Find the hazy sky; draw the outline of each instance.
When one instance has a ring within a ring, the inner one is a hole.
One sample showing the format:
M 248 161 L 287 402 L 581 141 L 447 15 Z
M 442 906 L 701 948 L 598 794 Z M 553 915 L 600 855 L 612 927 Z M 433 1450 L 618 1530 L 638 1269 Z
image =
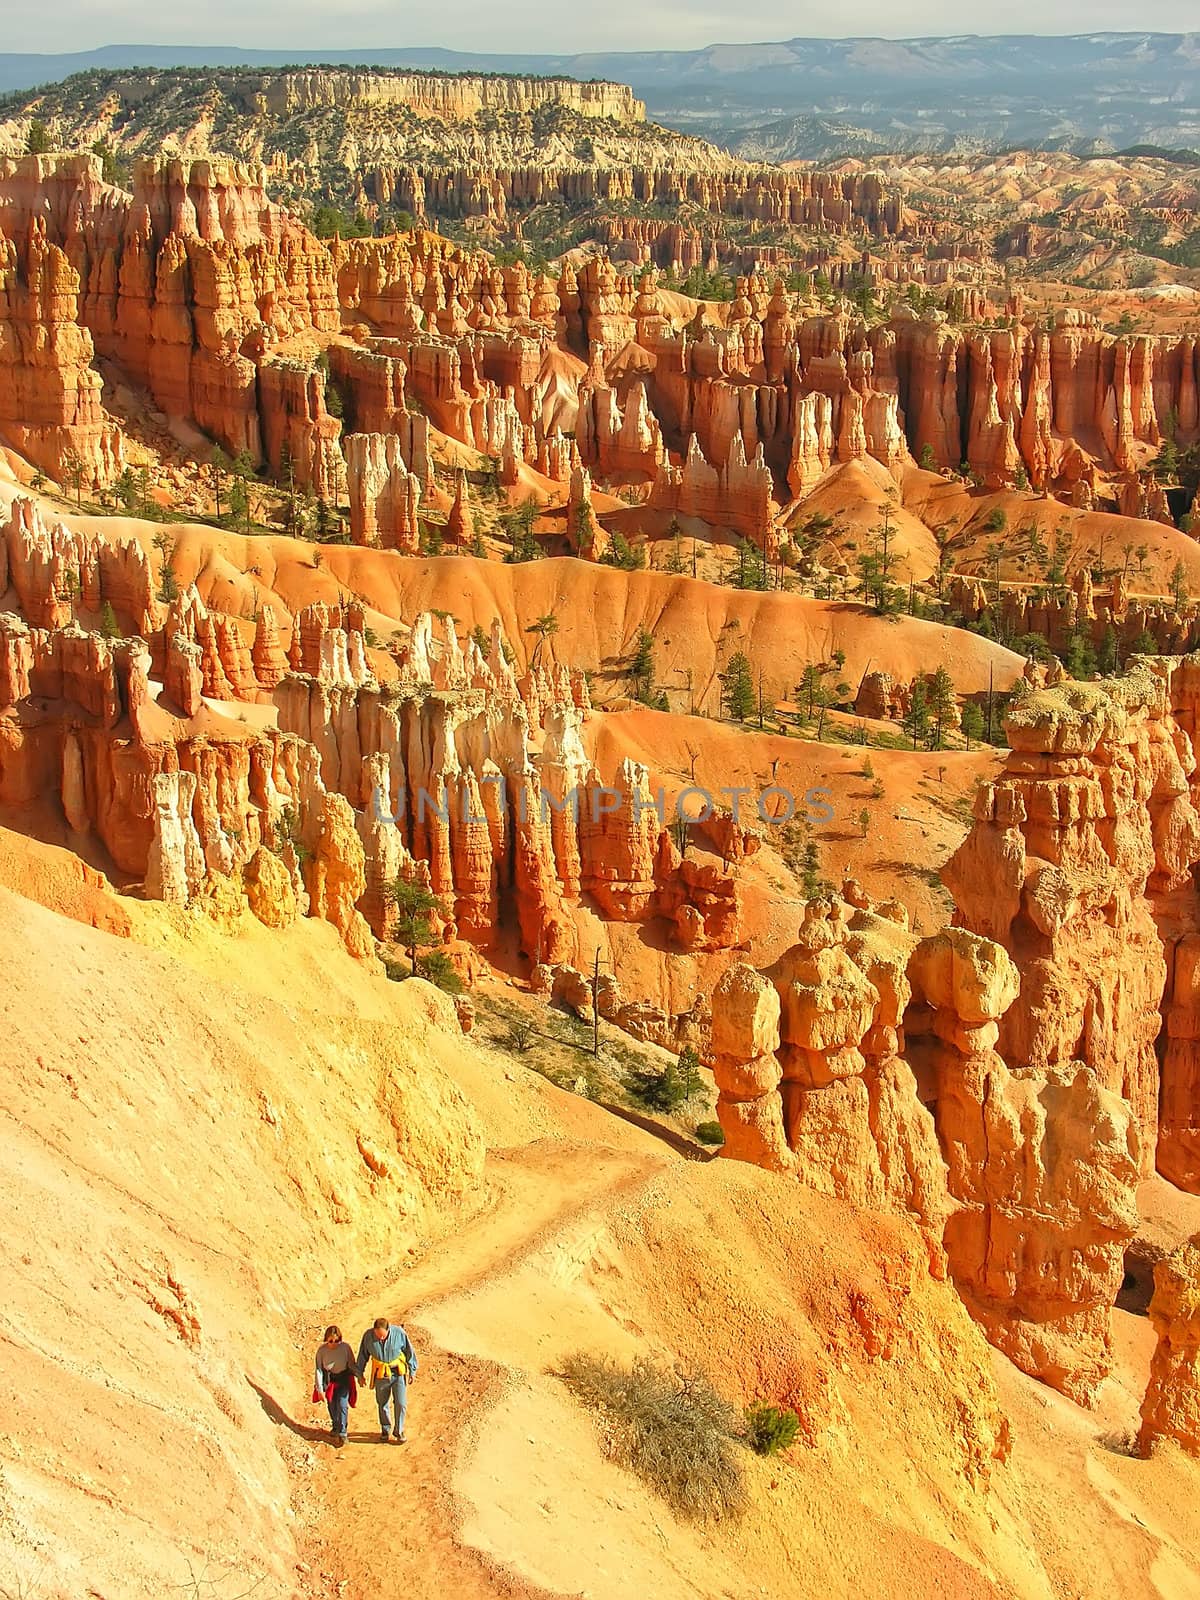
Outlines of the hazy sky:
M 515 0 L 481 7 L 478 0 L 439 0 L 438 5 L 398 5 L 380 0 L 211 0 L 202 5 L 169 6 L 147 0 L 57 0 L 41 5 L 5 0 L 0 53 L 23 51 L 59 52 L 90 49 L 106 43 L 209 44 L 277 49 L 290 45 L 297 49 L 435 46 L 463 50 L 556 53 L 583 50 L 689 49 L 717 42 L 748 42 L 802 36 L 877 35 L 908 38 L 922 34 L 1132 31 L 1182 32 L 1197 28 L 1196 0 L 1057 0 L 1005 0 L 969 10 L 950 0 L 919 0 L 901 9 L 891 0 L 835 6 L 826 3 L 772 4 L 767 0 L 693 0 L 646 4 L 644 0 L 603 0 L 599 6 L 569 5 L 560 0 Z

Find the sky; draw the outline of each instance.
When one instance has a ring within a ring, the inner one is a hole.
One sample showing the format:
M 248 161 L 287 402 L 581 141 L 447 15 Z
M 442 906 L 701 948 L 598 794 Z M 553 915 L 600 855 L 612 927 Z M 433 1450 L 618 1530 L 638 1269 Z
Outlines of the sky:
M 594 50 L 692 49 L 715 43 L 752 42 L 802 36 L 859 36 L 910 37 L 933 34 L 1134 31 L 1185 32 L 1198 27 L 1196 0 L 1056 0 L 985 0 L 966 15 L 960 0 L 914 0 L 903 8 L 888 0 L 830 6 L 826 0 L 783 5 L 777 1 L 683 0 L 605 0 L 599 5 L 565 5 L 562 0 L 513 0 L 481 6 L 478 0 L 440 0 L 437 6 L 398 4 L 385 0 L 207 0 L 203 6 L 166 7 L 158 0 L 59 0 L 43 5 L 1 0 L 0 53 L 80 51 L 108 44 L 213 44 L 277 50 L 288 44 L 298 49 L 436 46 L 460 50 L 559 53 Z

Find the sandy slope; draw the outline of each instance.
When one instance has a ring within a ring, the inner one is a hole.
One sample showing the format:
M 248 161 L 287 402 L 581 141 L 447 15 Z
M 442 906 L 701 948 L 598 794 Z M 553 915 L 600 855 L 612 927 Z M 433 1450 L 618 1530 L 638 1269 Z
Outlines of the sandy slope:
M 628 572 L 563 557 L 513 565 L 467 557 L 412 558 L 385 551 L 345 546 L 318 547 L 281 536 L 244 536 L 194 524 L 176 524 L 167 530 L 175 540 L 174 569 L 181 582 L 195 581 L 207 604 L 248 620 L 263 603 L 274 606 L 284 627 L 304 604 L 356 596 L 368 606 L 372 625 L 383 639 L 425 610 L 444 610 L 456 618 L 461 636 L 498 616 L 520 667 L 526 663 L 536 640 L 525 631 L 530 621 L 553 611 L 559 622 L 552 649 L 559 660 L 595 672 L 601 694 L 621 693 L 627 686 L 629 663 L 643 627 L 655 636 L 657 684 L 667 689 L 674 709 L 719 710 L 719 674 L 735 651 L 745 651 L 772 695 L 794 686 L 807 662 L 826 662 L 838 648 L 846 653 L 844 676 L 854 685 L 866 670 L 883 668 L 904 679 L 945 664 L 963 695 L 986 691 L 990 672 L 998 689 L 1010 686 L 1024 662 L 1010 651 L 957 629 L 904 616 L 889 622 L 856 605 L 836 605 L 792 594 L 744 592 L 658 571 Z M 67 515 L 68 522 L 109 538 L 135 536 L 149 550 L 161 526 L 129 518 Z M 0 502 L 14 490 L 0 482 Z
M 953 532 L 952 565 L 957 570 L 991 578 L 995 570 L 988 549 L 1000 543 L 1006 552 L 1000 564 L 1000 578 L 1032 589 L 1045 581 L 1045 563 L 1029 555 L 1026 529 L 1035 528 L 1048 552 L 1059 537 L 1066 541 L 1066 574 L 1072 579 L 1084 566 L 1109 570 L 1123 567 L 1125 546 L 1146 547 L 1145 567 L 1132 566 L 1128 579 L 1130 592 L 1163 595 L 1171 591 L 1171 574 L 1177 562 L 1183 566 L 1188 594 L 1200 593 L 1200 547 L 1194 539 L 1173 526 L 1100 511 L 1085 511 L 1028 491 L 1002 490 L 981 494 L 970 490 L 964 482 L 911 468 L 904 479 L 904 505 L 931 529 Z M 1002 534 L 985 527 L 989 515 L 1002 511 L 1007 522 Z
M 398 1259 L 445 1222 L 455 1198 L 472 1180 L 481 1153 L 466 1106 L 436 1065 L 452 1041 L 430 1026 L 418 988 L 404 996 L 352 969 L 331 939 L 308 924 L 275 966 L 253 931 L 224 944 L 225 980 L 162 954 L 60 918 L 0 890 L 0 936 L 6 956 L 0 1076 L 6 1157 L 0 1181 L 6 1218 L 0 1357 L 5 1392 L 19 1398 L 0 1444 L 4 1521 L 11 1560 L 42 1595 L 158 1596 L 188 1579 L 187 1563 L 221 1562 L 271 1578 L 264 1592 L 289 1593 L 289 1485 L 272 1442 L 268 1396 L 295 1382 L 296 1362 L 284 1332 L 297 1298 L 318 1297 L 353 1264 L 381 1252 Z M 335 981 L 323 1018 L 306 1009 L 305 994 L 322 995 L 321 972 L 331 967 L 365 999 L 378 987 L 389 1021 L 358 1020 Z M 295 1000 L 281 983 L 274 1000 L 236 978 L 240 962 L 264 977 L 292 965 Z M 376 1206 L 363 1147 L 390 1167 L 388 1206 Z M 182 943 L 170 926 L 160 927 L 164 950 Z
M 1107 1438 L 1130 1430 L 1147 1358 L 1143 1321 L 1122 1345 L 1122 1374 L 1095 1418 L 1017 1378 L 990 1356 L 911 1229 L 745 1167 L 685 1160 L 666 1143 L 549 1084 L 485 1042 L 463 1042 L 438 999 L 421 985 L 390 986 L 355 965 L 311 922 L 283 940 L 249 924 L 223 929 L 195 915 L 132 907 L 130 940 L 70 921 L 1 891 L 0 934 L 7 955 L 0 1104 L 5 1126 L 2 1375 L 14 1402 L 0 1446 L 0 1584 L 22 1579 L 38 1596 L 162 1597 L 199 1572 L 214 1595 L 253 1591 L 274 1600 L 339 1595 L 742 1595 L 1089 1596 L 1190 1594 L 1196 1469 L 1168 1452 L 1147 1465 L 1113 1453 Z M 754 1509 L 736 1529 L 686 1529 L 601 1454 L 597 1432 L 553 1376 L 561 1355 L 578 1346 L 627 1357 L 642 1350 L 707 1371 L 738 1404 L 762 1394 L 797 1406 L 805 1436 L 786 1461 L 750 1464 Z M 365 1396 L 342 1454 L 318 1439 L 307 1364 L 320 1327 L 333 1315 L 354 1337 L 379 1310 L 409 1319 L 424 1358 L 405 1449 L 369 1442 L 374 1420 Z M 1016 1451 L 1004 1464 L 1002 1406 L 1014 1418 Z

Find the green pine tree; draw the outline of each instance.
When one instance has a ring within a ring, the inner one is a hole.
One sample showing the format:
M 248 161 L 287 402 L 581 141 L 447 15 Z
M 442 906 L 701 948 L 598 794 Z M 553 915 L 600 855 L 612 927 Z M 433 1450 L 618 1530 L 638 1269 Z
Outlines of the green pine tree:
M 911 737 L 914 750 L 929 738 L 930 710 L 928 693 L 925 684 L 921 679 L 913 683 L 910 694 L 909 706 L 904 716 L 902 725 L 906 733 Z
M 644 628 L 639 631 L 636 648 L 630 669 L 630 676 L 633 682 L 635 695 L 638 700 L 647 705 L 654 703 L 654 689 L 655 661 L 653 636 Z
M 754 714 L 757 702 L 751 666 L 748 657 L 742 652 L 737 652 L 730 660 L 724 672 L 720 675 L 725 703 L 731 719 L 744 722 Z
M 407 951 L 412 972 L 417 974 L 419 954 L 423 947 L 431 946 L 435 941 L 431 918 L 435 914 L 444 915 L 444 909 L 438 896 L 419 882 L 400 875 L 387 887 L 386 897 L 395 914 L 395 938 Z
M 927 700 L 933 723 L 933 748 L 941 749 L 944 730 L 953 715 L 956 704 L 955 686 L 947 668 L 941 664 L 927 680 Z
M 1121 667 L 1118 636 L 1114 627 L 1110 621 L 1104 632 L 1097 655 L 1097 669 L 1103 675 L 1108 676 L 1118 673 Z

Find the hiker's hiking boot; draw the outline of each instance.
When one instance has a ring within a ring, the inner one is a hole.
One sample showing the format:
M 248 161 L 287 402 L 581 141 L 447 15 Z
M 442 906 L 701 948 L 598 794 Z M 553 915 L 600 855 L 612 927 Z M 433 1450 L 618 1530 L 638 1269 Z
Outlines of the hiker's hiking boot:
M 389 1442 L 390 1435 L 388 1430 L 383 1430 L 380 1435 L 380 1442 L 385 1443 Z
M 400 1444 L 406 1444 L 406 1434 L 402 1432 L 395 1435 L 393 1442 Z

